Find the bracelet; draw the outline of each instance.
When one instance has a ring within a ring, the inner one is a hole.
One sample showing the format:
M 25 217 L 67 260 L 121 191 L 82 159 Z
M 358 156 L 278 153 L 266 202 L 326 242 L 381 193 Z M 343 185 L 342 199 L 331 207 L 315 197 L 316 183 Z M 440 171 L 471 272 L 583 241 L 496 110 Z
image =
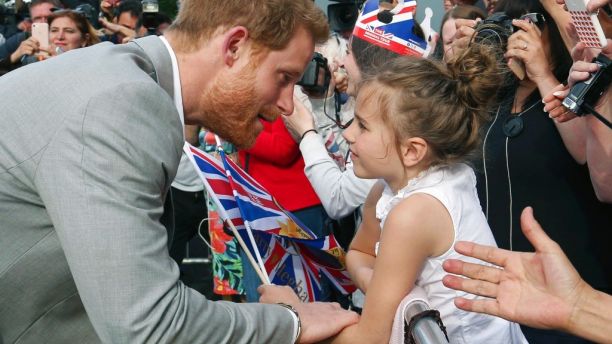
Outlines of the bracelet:
M 276 303 L 279 305 L 287 309 L 291 312 L 294 319 L 297 320 L 297 329 L 294 329 L 294 333 L 295 339 L 294 343 L 296 344 L 300 342 L 299 341 L 301 334 L 301 329 L 302 331 L 300 318 L 298 313 L 293 306 L 283 303 Z
M 309 129 L 305 131 L 301 136 L 300 141 L 302 141 L 306 135 L 307 134 L 310 132 L 314 132 L 314 133 L 318 134 L 318 131 L 315 129 Z

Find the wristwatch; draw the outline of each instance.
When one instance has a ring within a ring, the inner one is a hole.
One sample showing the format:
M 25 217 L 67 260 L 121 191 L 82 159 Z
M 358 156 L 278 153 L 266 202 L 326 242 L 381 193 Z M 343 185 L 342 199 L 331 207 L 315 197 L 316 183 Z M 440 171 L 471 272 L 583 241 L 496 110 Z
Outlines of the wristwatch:
M 296 327 L 294 331 L 294 336 L 295 340 L 294 343 L 299 343 L 299 341 L 301 334 L 301 329 L 302 331 L 300 318 L 298 313 L 294 307 L 288 304 L 282 303 L 276 303 L 279 305 L 289 310 L 296 321 L 297 326 Z

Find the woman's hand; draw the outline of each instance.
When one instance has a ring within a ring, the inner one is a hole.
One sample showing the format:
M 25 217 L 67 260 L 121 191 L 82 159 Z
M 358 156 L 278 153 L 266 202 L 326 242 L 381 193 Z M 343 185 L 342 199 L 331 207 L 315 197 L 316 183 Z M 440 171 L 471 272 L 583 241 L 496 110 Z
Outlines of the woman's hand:
M 589 49 L 581 42 L 576 45 L 571 53 L 574 63 L 571 68 L 568 77 L 568 86 L 560 85 L 556 86 L 553 90 L 542 99 L 545 104 L 544 111 L 549 112 L 549 117 L 554 119 L 559 123 L 568 121 L 576 117 L 576 114 L 570 111 L 562 105 L 562 101 L 569 93 L 571 87 L 577 83 L 588 79 L 592 73 L 596 72 L 600 68 L 597 64 L 589 62 L 600 52 L 610 57 L 612 54 L 612 39 L 608 39 L 608 44 L 603 50 L 595 49 Z M 598 109 L 608 97 L 602 96 L 599 103 L 594 105 Z
M 20 61 L 21 58 L 25 55 L 33 55 L 39 51 L 39 43 L 34 37 L 30 37 L 23 41 L 15 51 L 10 56 L 10 61 L 14 64 Z
M 456 32 L 451 45 L 452 52 L 455 57 L 462 51 L 467 48 L 475 33 L 474 29 L 476 25 L 480 19 L 475 20 L 463 19 L 455 19 Z
M 513 25 L 520 29 L 510 36 L 505 56 L 511 65 L 511 59 L 519 59 L 524 65 L 526 74 L 528 78 L 539 86 L 545 81 L 549 81 L 554 78 L 550 61 L 544 48 L 541 32 L 534 23 L 524 20 L 513 20 Z M 554 85 L 559 84 L 555 80 Z

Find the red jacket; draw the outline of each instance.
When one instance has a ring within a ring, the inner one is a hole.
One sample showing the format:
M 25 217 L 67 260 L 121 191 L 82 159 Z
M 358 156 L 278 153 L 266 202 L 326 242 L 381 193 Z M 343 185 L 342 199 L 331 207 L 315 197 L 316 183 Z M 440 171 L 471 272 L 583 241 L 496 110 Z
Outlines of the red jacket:
M 294 211 L 321 204 L 319 199 L 312 187 L 304 172 L 305 165 L 298 145 L 289 133 L 280 117 L 273 122 L 262 121 L 264 128 L 257 138 L 254 146 L 247 150 L 239 150 L 239 163 L 249 174 L 266 188 L 277 200 L 283 207 L 290 211 Z

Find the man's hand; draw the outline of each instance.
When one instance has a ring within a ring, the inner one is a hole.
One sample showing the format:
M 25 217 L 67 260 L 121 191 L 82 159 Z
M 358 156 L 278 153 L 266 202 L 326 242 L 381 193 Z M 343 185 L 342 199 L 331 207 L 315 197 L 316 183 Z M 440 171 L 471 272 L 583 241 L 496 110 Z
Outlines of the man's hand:
M 489 299 L 476 299 L 456 298 L 455 303 L 459 309 L 489 314 L 537 328 L 556 329 L 567 329 L 570 324 L 571 317 L 583 291 L 590 288 L 581 278 L 557 243 L 549 238 L 534 218 L 532 209 L 528 207 L 523 212 L 521 218 L 521 226 L 524 234 L 537 251 L 532 253 L 513 252 L 493 247 L 480 245 L 468 242 L 458 242 L 455 246 L 456 252 L 500 266 L 496 267 L 468 263 L 458 260 L 446 260 L 442 266 L 448 272 L 469 277 L 466 279 L 451 275 L 444 276 L 443 283 L 447 287 L 486 297 Z
M 302 332 L 300 338 L 300 343 L 316 343 L 328 338 L 338 333 L 346 327 L 358 322 L 359 317 L 356 313 L 342 309 L 337 303 L 326 303 L 322 302 L 306 303 L 302 303 L 290 287 L 285 286 L 263 285 L 258 288 L 258 292 L 261 293 L 260 302 L 265 303 L 285 303 L 294 307 L 299 315 L 302 327 Z

